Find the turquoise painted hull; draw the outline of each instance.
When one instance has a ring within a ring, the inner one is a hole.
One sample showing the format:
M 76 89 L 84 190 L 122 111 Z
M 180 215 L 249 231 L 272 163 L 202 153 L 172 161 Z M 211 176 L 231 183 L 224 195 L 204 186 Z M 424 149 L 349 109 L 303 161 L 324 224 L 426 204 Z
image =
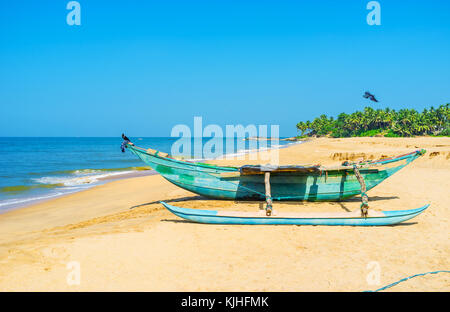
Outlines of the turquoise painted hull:
M 161 202 L 169 211 L 181 218 L 194 222 L 212 224 L 232 224 L 255 225 L 306 225 L 349 226 L 373 226 L 394 225 L 406 221 L 415 217 L 429 207 L 429 204 L 417 209 L 394 211 L 384 211 L 380 213 L 380 216 L 363 218 L 361 217 L 315 217 L 310 218 L 306 217 L 282 217 L 272 216 L 268 217 L 264 216 L 257 217 L 241 216 L 235 213 L 234 215 L 225 215 L 228 213 L 211 210 L 206 210 L 182 208 L 170 205 L 164 202 Z
M 233 167 L 225 167 L 194 163 L 178 160 L 149 153 L 145 150 L 128 144 L 127 148 L 136 155 L 149 166 L 170 182 L 184 189 L 203 196 L 216 199 L 249 200 L 265 200 L 264 174 L 240 174 L 239 168 Z M 270 181 L 273 200 L 337 201 L 352 197 L 361 193 L 361 187 L 351 168 L 343 169 L 335 169 L 325 170 L 319 173 L 303 172 L 277 172 L 271 173 Z M 368 191 L 423 154 L 419 151 L 402 156 L 377 162 L 361 168 L 359 170 L 365 181 Z

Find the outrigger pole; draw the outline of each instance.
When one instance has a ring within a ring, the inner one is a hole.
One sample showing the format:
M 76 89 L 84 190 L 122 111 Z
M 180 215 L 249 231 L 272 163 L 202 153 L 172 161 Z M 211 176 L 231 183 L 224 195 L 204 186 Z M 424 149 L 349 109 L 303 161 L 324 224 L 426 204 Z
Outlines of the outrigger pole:
M 369 199 L 366 193 L 366 186 L 364 178 L 362 177 L 356 164 L 354 164 L 353 169 L 356 177 L 361 186 L 361 197 L 362 203 L 360 207 L 361 211 L 361 217 L 367 218 L 368 214 L 369 204 Z M 265 180 L 265 191 L 266 209 L 265 207 L 266 212 L 266 216 L 271 216 L 273 210 L 271 193 L 270 176 L 270 171 L 264 171 L 265 177 L 264 182 Z
M 357 179 L 361 186 L 361 197 L 362 203 L 360 207 L 361 211 L 361 216 L 365 218 L 367 218 L 369 206 L 369 199 L 367 194 L 366 193 L 366 185 L 364 179 L 360 173 L 358 169 L 356 164 L 354 164 L 353 167 L 355 175 Z
M 265 173 L 265 190 L 266 206 L 265 211 L 266 209 L 266 216 L 270 216 L 272 212 L 272 199 L 271 195 L 270 178 L 270 173 L 271 172 L 267 171 Z

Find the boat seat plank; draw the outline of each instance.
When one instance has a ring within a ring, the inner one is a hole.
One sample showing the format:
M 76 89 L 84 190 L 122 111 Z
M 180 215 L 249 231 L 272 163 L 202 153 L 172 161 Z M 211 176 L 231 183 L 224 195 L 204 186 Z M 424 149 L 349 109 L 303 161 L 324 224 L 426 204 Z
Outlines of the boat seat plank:
M 269 172 L 273 173 L 280 172 L 288 172 L 311 173 L 320 173 L 321 167 L 317 165 L 305 166 L 301 166 L 297 165 L 293 166 L 285 166 L 263 165 L 245 165 L 239 168 L 242 174 L 253 174 Z

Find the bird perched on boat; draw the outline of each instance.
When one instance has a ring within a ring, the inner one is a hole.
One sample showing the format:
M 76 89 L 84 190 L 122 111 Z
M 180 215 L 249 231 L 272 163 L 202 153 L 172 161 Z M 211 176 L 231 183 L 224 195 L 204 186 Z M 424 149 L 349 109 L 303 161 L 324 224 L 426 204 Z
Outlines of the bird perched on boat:
M 126 134 L 122 133 L 122 139 L 124 140 L 121 145 L 121 150 L 124 154 L 125 150 L 125 148 L 127 145 L 129 143 L 134 144 L 132 143 L 131 143 L 128 137 L 124 135 Z
M 123 140 L 128 141 L 130 141 L 128 137 L 124 135 L 126 134 L 122 133 L 122 136 Z
M 378 101 L 375 97 L 374 95 L 367 91 L 366 91 L 364 95 L 363 96 L 363 97 L 371 100 L 371 101 L 378 102 Z

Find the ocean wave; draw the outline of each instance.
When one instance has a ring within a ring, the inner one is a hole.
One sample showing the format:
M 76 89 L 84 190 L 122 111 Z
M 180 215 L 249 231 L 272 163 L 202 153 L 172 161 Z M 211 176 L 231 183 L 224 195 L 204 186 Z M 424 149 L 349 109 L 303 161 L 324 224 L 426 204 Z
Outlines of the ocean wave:
M 63 170 L 59 170 L 55 171 L 47 172 L 44 174 L 52 175 L 71 174 L 80 175 L 96 173 L 112 172 L 119 171 L 142 171 L 151 170 L 151 168 L 142 166 L 138 166 L 140 167 L 131 167 L 115 168 L 85 169 Z M 28 173 L 31 175 L 42 175 L 43 173 L 36 172 L 34 173 Z
M 39 178 L 33 179 L 33 181 L 41 184 L 48 185 L 61 185 L 66 187 L 71 186 L 77 186 L 87 184 L 93 184 L 105 179 L 119 175 L 127 174 L 132 172 L 135 170 L 131 170 L 127 171 L 118 171 L 106 173 L 101 173 L 102 171 L 92 171 L 74 172 L 75 177 L 73 176 L 47 176 Z

